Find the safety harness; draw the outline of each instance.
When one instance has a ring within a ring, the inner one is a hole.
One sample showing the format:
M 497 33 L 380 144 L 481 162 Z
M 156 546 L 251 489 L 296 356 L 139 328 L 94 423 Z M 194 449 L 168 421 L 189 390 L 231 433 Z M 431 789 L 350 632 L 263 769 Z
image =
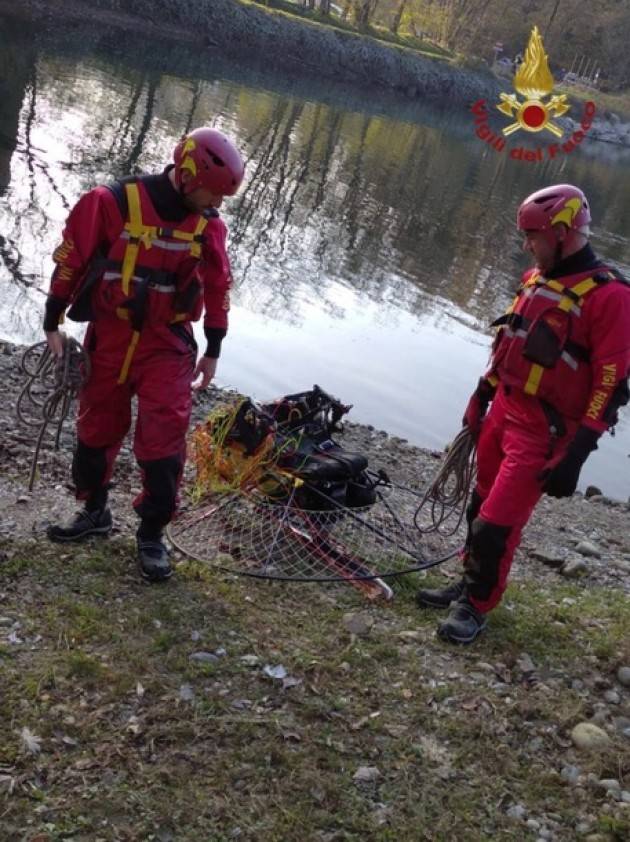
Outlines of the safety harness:
M 494 321 L 491 326 L 510 331 L 507 335 L 518 336 L 524 339 L 523 355 L 532 361 L 523 389 L 526 394 L 535 396 L 538 392 L 545 369 L 552 368 L 560 357 L 575 370 L 579 362 L 587 362 L 591 359 L 589 349 L 571 340 L 568 335 L 563 339 L 554 334 L 541 318 L 554 311 L 560 311 L 568 316 L 572 311 L 579 315 L 586 295 L 603 284 L 615 280 L 623 280 L 610 271 L 596 273 L 580 281 L 571 287 L 565 286 L 558 281 L 542 277 L 538 272 L 534 272 L 519 290 L 512 303 L 504 315 Z M 556 302 L 555 307 L 543 312 L 537 319 L 531 320 L 514 311 L 518 302 L 523 296 L 530 297 L 534 295 L 542 295 Z
M 134 275 L 141 247 L 148 250 L 154 246 L 169 247 L 168 240 L 180 241 L 188 250 L 192 257 L 200 258 L 204 232 L 209 219 L 201 214 L 193 232 L 159 226 L 148 225 L 143 222 L 139 189 L 136 182 L 128 182 L 124 185 L 128 211 L 128 220 L 125 224 L 123 235 L 128 240 L 123 257 L 120 280 L 124 296 L 130 296 L 131 282 L 135 282 L 134 296 L 130 298 L 129 305 L 116 308 L 116 315 L 121 319 L 130 321 L 133 329 L 132 335 L 118 379 L 119 384 L 126 383 L 132 359 L 138 343 L 146 311 L 147 288 L 155 273 L 145 269 L 140 276 Z M 188 316 L 188 312 L 177 312 L 172 323 L 184 321 Z

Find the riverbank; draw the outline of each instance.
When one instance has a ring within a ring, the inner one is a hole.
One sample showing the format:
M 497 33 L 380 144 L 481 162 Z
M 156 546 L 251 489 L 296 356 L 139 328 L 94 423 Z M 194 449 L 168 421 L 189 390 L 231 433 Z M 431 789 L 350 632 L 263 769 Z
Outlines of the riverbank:
M 170 2 L 165 16 L 163 8 L 148 0 L 129 0 L 122 10 L 117 0 L 96 0 L 88 4 L 75 0 L 29 0 L 17 7 L 8 0 L 0 0 L 0 13 L 30 18 L 48 27 L 58 27 L 61 21 L 93 27 L 111 26 L 150 35 L 166 36 L 190 42 L 192 48 L 206 52 L 210 61 L 215 53 L 239 60 L 264 62 L 264 66 L 358 86 L 365 90 L 378 89 L 392 92 L 413 99 L 430 99 L 447 105 L 468 103 L 480 98 L 498 95 L 499 83 L 491 74 L 480 74 L 450 65 L 439 59 L 431 59 L 409 49 L 388 45 L 357 33 L 347 32 L 281 13 L 270 13 L 252 4 L 245 5 L 235 0 L 197 0 L 193 3 Z
M 19 386 L 18 347 L 0 346 L 0 465 L 0 661 L 3 672 L 0 753 L 0 837 L 41 842 L 67 838 L 113 842 L 227 840 L 286 842 L 355 839 L 443 842 L 453 839 L 618 840 L 630 833 L 630 547 L 627 505 L 601 497 L 543 500 L 526 531 L 503 604 L 491 615 L 488 633 L 469 649 L 453 649 L 434 638 L 435 614 L 418 611 L 412 597 L 419 583 L 458 575 L 454 561 L 427 579 L 415 574 L 393 581 L 394 601 L 369 605 L 350 587 L 251 582 L 178 557 L 175 578 L 163 587 L 144 585 L 134 569 L 130 501 L 139 484 L 128 444 L 120 454 L 111 501 L 118 529 L 109 540 L 58 548 L 44 539 L 47 522 L 70 514 L 76 506 L 67 490 L 72 434 L 67 429 L 60 453 L 44 452 L 34 493 L 25 493 L 33 434 L 16 425 L 12 407 Z M 440 457 L 367 426 L 349 425 L 341 441 L 402 482 L 422 482 L 435 473 Z M 224 395 L 212 389 L 194 407 L 200 419 Z
M 79 28 L 87 29 L 92 35 L 118 29 L 141 38 L 171 40 L 190 45 L 190 49 L 207 55 L 209 62 L 223 57 L 268 73 L 269 69 L 322 83 L 326 80 L 346 89 L 395 96 L 400 102 L 429 101 L 438 106 L 467 108 L 480 98 L 494 103 L 506 86 L 506 79 L 498 79 L 489 71 L 483 72 L 457 66 L 437 57 L 426 56 L 414 50 L 378 41 L 368 36 L 323 25 L 313 21 L 234 0 L 196 0 L 194 5 L 172 0 L 165 15 L 151 0 L 130 0 L 122 9 L 116 0 L 96 0 L 88 4 L 77 0 L 27 0 L 17 6 L 8 0 L 0 0 L 0 14 L 32 21 L 58 36 L 65 26 L 68 39 L 79 37 Z M 597 92 L 593 93 L 598 113 L 589 131 L 589 140 L 625 147 L 630 146 L 630 123 L 610 110 L 597 107 Z M 580 119 L 567 117 L 558 121 L 569 134 L 580 128 Z M 581 113 L 581 99 L 574 99 L 572 114 Z

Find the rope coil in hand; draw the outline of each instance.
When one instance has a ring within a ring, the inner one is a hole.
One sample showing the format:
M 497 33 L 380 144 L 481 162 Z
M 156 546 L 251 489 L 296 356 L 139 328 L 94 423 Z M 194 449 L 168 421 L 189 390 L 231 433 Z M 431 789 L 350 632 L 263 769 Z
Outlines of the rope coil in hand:
M 54 356 L 45 341 L 32 345 L 24 351 L 21 361 L 21 370 L 27 379 L 17 399 L 16 412 L 21 422 L 28 426 L 39 428 L 32 461 L 28 487 L 29 491 L 33 489 L 40 449 L 48 426 L 52 423 L 56 424 L 54 449 L 58 450 L 63 423 L 68 416 L 71 406 L 81 387 L 88 379 L 90 372 L 89 360 L 80 343 L 73 338 L 61 334 L 63 339 L 63 355 L 59 357 Z
M 421 501 L 414 516 L 414 524 L 422 534 L 438 533 L 444 536 L 453 535 L 458 529 L 464 517 L 470 490 L 475 475 L 476 463 L 476 443 L 468 427 L 464 426 L 450 445 L 445 460 Z M 420 514 L 425 508 L 429 506 L 430 522 L 429 526 L 422 526 L 418 523 Z M 453 514 L 457 515 L 456 522 L 445 530 L 444 524 Z

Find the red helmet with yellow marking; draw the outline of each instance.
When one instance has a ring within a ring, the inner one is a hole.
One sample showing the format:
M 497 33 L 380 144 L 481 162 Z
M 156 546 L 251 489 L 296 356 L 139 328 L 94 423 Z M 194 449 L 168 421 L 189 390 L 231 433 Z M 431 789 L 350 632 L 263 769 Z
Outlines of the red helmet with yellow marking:
M 210 190 L 214 195 L 231 196 L 237 192 L 244 175 L 244 164 L 240 154 L 233 142 L 220 131 L 207 127 L 201 127 L 192 131 L 181 140 L 174 149 L 175 175 L 176 184 L 183 193 L 187 194 L 201 187 Z M 180 176 L 184 170 L 188 170 L 192 175 L 184 185 Z
M 571 229 L 580 230 L 587 227 L 591 220 L 589 205 L 584 193 L 577 187 L 567 184 L 560 184 L 544 188 L 528 196 L 520 205 L 517 215 L 517 226 L 520 231 L 542 231 L 551 229 L 554 224 L 561 222 Z

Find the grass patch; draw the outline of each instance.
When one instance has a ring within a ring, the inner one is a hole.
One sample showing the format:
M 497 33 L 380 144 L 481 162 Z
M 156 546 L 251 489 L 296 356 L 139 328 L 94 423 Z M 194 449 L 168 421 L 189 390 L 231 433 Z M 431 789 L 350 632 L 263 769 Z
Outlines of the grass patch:
M 571 679 L 609 678 L 628 656 L 629 601 L 619 593 L 563 584 L 549 589 L 527 581 L 512 585 L 491 620 L 488 634 L 470 649 L 452 648 L 434 638 L 435 613 L 416 609 L 414 591 L 433 579 L 405 576 L 391 605 L 370 605 L 350 587 L 271 585 L 225 575 L 198 564 L 181 565 L 167 587 L 148 587 L 132 574 L 133 545 L 114 541 L 67 550 L 62 560 L 48 545 L 38 546 L 39 564 L 20 566 L 5 583 L 2 613 L 19 622 L 20 645 L 3 644 L 0 755 L 0 772 L 13 782 L 0 788 L 0 837 L 13 840 L 37 837 L 118 840 L 174 839 L 183 842 L 230 840 L 293 842 L 331 838 L 441 842 L 536 838 L 506 815 L 511 803 L 523 803 L 531 817 L 555 813 L 554 840 L 573 840 L 579 814 L 595 815 L 593 829 L 623 839 L 626 818 L 594 788 L 584 788 L 579 803 L 558 772 L 571 760 L 593 774 L 618 777 L 628 789 L 629 746 L 615 738 L 605 756 L 573 758 L 567 734 L 576 722 L 589 718 L 600 695 L 572 689 Z M 521 652 L 529 651 L 548 686 L 528 689 L 514 664 Z M 372 616 L 372 627 L 364 637 L 349 634 L 343 615 L 359 611 Z M 20 741 L 24 726 L 41 739 L 41 753 L 32 756 Z M 213 652 L 222 647 L 227 654 L 212 664 L 190 662 L 193 651 Z M 356 782 L 356 770 L 365 766 L 379 769 L 374 781 Z M 284 666 L 285 679 L 265 675 L 264 666 Z
M 71 679 L 76 679 L 81 683 L 87 685 L 91 685 L 95 684 L 104 677 L 105 671 L 101 663 L 91 656 L 83 652 L 77 651 L 69 654 L 66 659 L 67 665 L 67 677 Z

